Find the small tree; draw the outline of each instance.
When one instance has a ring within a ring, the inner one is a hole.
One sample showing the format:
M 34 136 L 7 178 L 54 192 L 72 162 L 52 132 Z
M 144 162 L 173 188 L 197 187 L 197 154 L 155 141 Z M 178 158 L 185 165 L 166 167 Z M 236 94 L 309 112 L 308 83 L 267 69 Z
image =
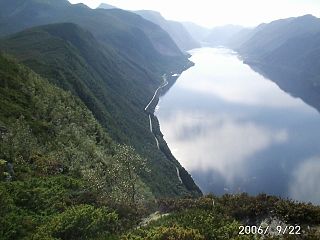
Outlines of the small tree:
M 117 186 L 115 185 L 117 189 L 118 194 L 119 194 L 131 204 L 135 204 L 136 200 L 137 190 L 136 185 L 139 178 L 139 173 L 150 171 L 147 166 L 147 160 L 138 155 L 133 147 L 125 145 L 118 145 L 116 148 L 116 153 L 114 157 L 115 163 L 117 166 L 113 169 L 116 169 L 116 173 L 115 178 Z

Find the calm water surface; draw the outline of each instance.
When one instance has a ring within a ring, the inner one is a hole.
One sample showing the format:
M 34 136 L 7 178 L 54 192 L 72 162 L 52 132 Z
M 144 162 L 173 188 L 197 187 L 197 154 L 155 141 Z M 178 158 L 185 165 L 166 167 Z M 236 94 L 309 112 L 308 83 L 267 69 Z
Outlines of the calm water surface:
M 302 101 L 281 90 L 276 84 L 255 72 L 248 66 L 242 63 L 235 53 L 226 49 L 202 48 L 190 52 L 195 66 L 184 72 L 166 95 L 162 97 L 156 111 L 165 138 L 174 155 L 191 174 L 196 182 L 205 193 L 211 192 L 215 194 L 246 192 L 257 194 L 262 192 L 320 204 L 320 116 L 319 112 Z

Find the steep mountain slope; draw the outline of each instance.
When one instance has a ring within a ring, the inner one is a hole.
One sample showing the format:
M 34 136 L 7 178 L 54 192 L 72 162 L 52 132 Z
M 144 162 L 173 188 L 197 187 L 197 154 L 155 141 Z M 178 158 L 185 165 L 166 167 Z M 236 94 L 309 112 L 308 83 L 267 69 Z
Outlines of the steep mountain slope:
M 320 32 L 320 23 L 319 19 L 311 15 L 300 16 L 302 17 L 283 19 L 274 21 L 268 24 L 264 24 L 257 27 L 252 34 L 247 37 L 249 37 L 238 49 L 241 54 L 246 55 L 253 57 L 259 57 L 271 52 L 282 45 L 289 39 L 293 38 L 307 34 L 311 34 L 315 33 Z
M 274 21 L 268 24 L 261 24 L 256 28 L 244 34 L 242 39 L 234 40 L 233 48 L 237 50 L 247 63 L 257 71 L 261 73 L 277 83 L 282 89 L 302 99 L 310 105 L 320 110 L 320 64 L 319 60 L 320 54 L 319 46 L 320 40 L 320 19 L 310 15 L 307 15 L 299 17 L 285 19 Z
M 167 32 L 168 32 L 171 37 L 175 42 L 180 49 L 185 51 L 190 50 L 194 48 L 200 47 L 200 45 L 189 33 L 180 22 L 166 20 L 159 12 L 157 12 L 149 10 L 139 10 L 141 11 L 136 11 L 134 12 L 138 14 L 144 18 L 158 25 Z
M 75 96 L 54 86 L 27 68 L 0 55 L 0 202 L 1 206 L 0 215 L 0 233 L 1 239 L 53 239 L 54 235 L 56 239 L 78 239 L 77 234 L 81 233 L 81 237 L 96 237 L 103 233 L 109 236 L 118 231 L 117 224 L 127 225 L 130 217 L 118 216 L 116 204 L 125 205 L 130 203 L 125 199 L 130 199 L 130 181 L 126 176 L 128 175 L 125 154 L 129 150 L 132 159 L 139 159 L 134 150 L 126 146 L 119 147 L 109 136 L 82 102 Z M 151 194 L 149 188 L 142 182 L 140 177 L 135 184 L 140 186 L 139 195 L 145 197 Z M 144 171 L 132 169 L 131 174 L 137 176 L 138 171 Z M 81 229 L 74 229 L 80 221 Z M 69 221 L 64 221 L 67 213 Z M 137 193 L 135 201 L 140 198 Z M 86 226 L 82 225 L 85 218 Z M 45 225 L 42 229 L 37 227 Z
M 263 59 L 263 63 L 269 65 L 274 66 L 278 66 L 283 69 L 290 71 L 295 74 L 301 78 L 305 78 L 307 81 L 311 81 L 314 86 L 320 85 L 320 33 L 315 34 L 304 34 L 298 37 L 290 39 L 283 44 L 272 52 L 267 54 Z
M 134 146 L 141 155 L 147 159 L 152 173 L 142 176 L 155 196 L 171 196 L 192 193 L 196 194 L 200 192 L 189 175 L 185 176 L 187 185 L 181 184 L 177 176 L 175 167 L 157 148 L 152 135 L 149 131 L 149 121 L 147 116 L 144 112 L 144 107 L 150 99 L 159 83 L 155 77 L 133 63 L 122 58 L 111 52 L 98 43 L 90 33 L 71 23 L 56 24 L 34 28 L 5 38 L 0 43 L 0 48 L 7 53 L 11 54 L 38 73 L 45 77 L 51 82 L 71 92 L 79 97 L 93 113 L 99 121 L 110 133 L 113 138 L 119 142 Z M 175 58 L 171 62 L 167 59 L 167 65 L 181 71 L 181 63 L 177 66 Z M 186 59 L 181 62 L 185 65 L 189 64 Z M 174 164 L 182 169 L 178 162 Z M 164 73 L 167 67 L 162 67 Z
M 186 29 L 194 39 L 200 43 L 203 42 L 204 38 L 209 34 L 210 29 L 206 28 L 191 22 L 182 22 L 182 23 Z
M 263 26 L 263 24 L 255 28 L 244 28 L 233 35 L 226 41 L 223 45 L 228 47 L 232 49 L 238 49 L 259 30 L 259 28 Z
M 66 0 L 11 0 L 13 1 L 0 0 L 0 36 L 2 36 L 22 30 L 29 27 L 59 22 L 70 22 L 78 24 L 93 34 L 96 39 L 109 49 L 140 66 L 144 66 L 145 70 L 152 72 L 159 72 L 158 66 L 164 64 L 166 56 L 172 56 L 181 57 L 182 53 L 167 33 L 158 26 L 133 13 L 117 9 L 106 10 L 102 9 L 93 10 L 82 4 L 72 5 Z

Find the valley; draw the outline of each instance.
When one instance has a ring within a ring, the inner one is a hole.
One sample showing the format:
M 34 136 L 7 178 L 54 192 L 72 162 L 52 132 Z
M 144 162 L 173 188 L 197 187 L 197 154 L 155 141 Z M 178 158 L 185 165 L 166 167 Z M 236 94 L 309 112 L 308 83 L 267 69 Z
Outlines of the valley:
M 320 90 L 319 49 L 320 19 L 310 14 L 277 20 L 251 27 L 228 24 L 211 28 L 189 21 L 202 6 L 192 7 L 192 13 L 184 19 L 171 19 L 169 12 L 174 9 L 177 16 L 188 9 L 189 1 L 177 12 L 174 7 L 177 2 L 171 2 L 169 7 L 149 10 L 145 8 L 123 9 L 112 2 L 102 2 L 91 8 L 93 1 L 41 0 L 0 0 L 0 239 L 7 240 L 161 240 L 298 239 L 320 239 L 319 177 L 319 130 Z M 239 231 L 243 225 L 256 226 L 265 231 L 265 236 L 254 234 L 241 235 Z M 301 229 L 301 236 L 276 232 L 276 225 L 286 228 L 298 225 Z M 205 8 L 200 17 L 207 14 Z

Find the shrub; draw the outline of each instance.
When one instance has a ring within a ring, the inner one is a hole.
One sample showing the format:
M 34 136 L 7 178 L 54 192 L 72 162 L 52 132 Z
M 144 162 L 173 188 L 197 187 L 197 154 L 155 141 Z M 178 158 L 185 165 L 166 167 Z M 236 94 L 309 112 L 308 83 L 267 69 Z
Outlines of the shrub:
M 55 216 L 46 224 L 40 227 L 34 237 L 34 239 L 54 239 L 71 240 L 75 239 L 79 240 L 84 239 L 89 239 L 98 237 L 102 235 L 106 236 L 114 234 L 118 228 L 118 215 L 114 212 L 110 212 L 106 207 L 96 208 L 90 205 L 80 205 L 75 207 L 71 207 L 62 213 Z
M 141 229 L 136 231 L 136 233 L 127 235 L 122 238 L 124 240 L 204 240 L 205 238 L 200 234 L 198 230 L 188 228 L 184 228 L 177 226 L 174 226 L 170 227 L 160 227 L 152 228 L 147 230 L 143 230 Z

